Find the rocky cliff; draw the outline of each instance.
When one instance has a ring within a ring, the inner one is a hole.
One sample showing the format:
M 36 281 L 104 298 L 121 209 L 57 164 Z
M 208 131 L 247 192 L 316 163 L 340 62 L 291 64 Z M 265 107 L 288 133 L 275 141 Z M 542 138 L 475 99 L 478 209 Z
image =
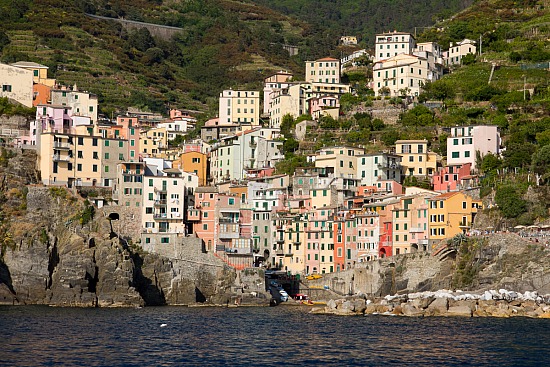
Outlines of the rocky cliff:
M 236 283 L 237 273 L 212 255 L 202 253 L 200 240 L 194 238 L 196 262 L 191 263 L 185 259 L 173 259 L 144 251 L 121 238 L 114 232 L 111 221 L 99 212 L 95 213 L 91 206 L 73 193 L 62 188 L 48 188 L 31 185 L 19 198 L 26 205 L 17 214 L 5 219 L 3 224 L 5 239 L 2 245 L 2 256 L 0 260 L 0 304 L 47 304 L 61 306 L 105 307 L 178 304 L 227 304 L 235 301 L 236 297 L 254 304 L 268 304 L 268 298 L 263 292 L 263 274 L 256 272 L 249 283 L 260 284 L 252 295 L 243 291 L 241 280 Z
M 480 291 L 495 289 L 505 289 L 518 292 L 533 291 L 550 294 L 550 249 L 541 243 L 532 242 L 512 233 L 503 233 L 462 239 L 460 243 L 443 246 L 441 251 L 436 254 L 426 253 L 416 253 L 397 256 L 357 265 L 354 269 L 326 275 L 321 279 L 310 281 L 308 285 L 315 288 L 327 287 L 341 295 L 347 295 L 359 292 L 372 296 L 380 296 L 449 289 Z

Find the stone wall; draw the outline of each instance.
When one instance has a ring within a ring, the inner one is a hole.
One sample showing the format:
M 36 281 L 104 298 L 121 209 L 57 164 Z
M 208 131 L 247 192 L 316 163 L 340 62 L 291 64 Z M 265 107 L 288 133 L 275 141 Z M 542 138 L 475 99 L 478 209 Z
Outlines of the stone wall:
M 112 220 L 113 230 L 125 239 L 130 240 L 134 243 L 138 243 L 141 238 L 142 223 L 141 222 L 141 207 L 130 207 L 114 205 L 110 206 L 105 206 L 98 210 L 98 214 L 108 217 L 110 216 L 116 218 L 118 214 L 118 219 Z

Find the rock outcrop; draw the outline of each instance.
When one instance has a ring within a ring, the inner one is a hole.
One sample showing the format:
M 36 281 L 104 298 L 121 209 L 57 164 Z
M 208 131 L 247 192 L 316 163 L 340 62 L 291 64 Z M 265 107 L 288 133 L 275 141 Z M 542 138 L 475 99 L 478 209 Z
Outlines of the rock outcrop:
M 461 317 L 517 317 L 550 318 L 550 295 L 540 295 L 536 292 L 519 293 L 502 289 L 497 292 L 493 290 L 480 294 L 473 294 L 461 292 L 452 292 L 443 290 L 435 292 L 427 292 L 383 297 L 383 298 L 368 299 L 363 295 L 352 296 L 342 299 L 328 301 L 325 307 L 315 307 L 311 312 L 317 314 L 352 315 L 383 315 L 417 317 L 430 316 Z
M 186 250 L 189 256 L 174 258 L 144 251 L 138 246 L 133 246 L 113 231 L 112 222 L 100 213 L 90 222 L 81 219 L 86 206 L 80 198 L 61 188 L 52 188 L 30 187 L 26 196 L 26 214 L 19 217 L 7 227 L 13 242 L 3 245 L 0 260 L 0 304 L 46 304 L 60 306 L 99 307 L 120 307 L 150 305 L 188 305 L 199 304 L 226 305 L 231 303 L 269 305 L 269 298 L 265 291 L 265 284 L 263 272 L 251 270 L 241 277 L 221 260 L 210 254 L 202 253 L 200 239 L 188 238 Z

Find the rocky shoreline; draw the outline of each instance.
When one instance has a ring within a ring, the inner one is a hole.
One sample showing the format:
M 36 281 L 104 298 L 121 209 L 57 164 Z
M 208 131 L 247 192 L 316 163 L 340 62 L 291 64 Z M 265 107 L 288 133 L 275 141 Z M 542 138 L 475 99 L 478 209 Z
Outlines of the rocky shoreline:
M 310 312 L 314 314 L 349 315 L 380 315 L 418 317 L 431 316 L 486 317 L 500 317 L 504 318 L 513 317 L 550 318 L 550 295 L 539 295 L 536 291 L 521 293 L 501 289 L 498 291 L 490 290 L 480 294 L 455 291 L 442 290 L 435 292 L 429 292 L 411 293 L 402 295 L 386 296 L 382 298 L 369 298 L 362 294 L 355 295 L 340 299 L 328 301 L 325 307 L 314 307 Z

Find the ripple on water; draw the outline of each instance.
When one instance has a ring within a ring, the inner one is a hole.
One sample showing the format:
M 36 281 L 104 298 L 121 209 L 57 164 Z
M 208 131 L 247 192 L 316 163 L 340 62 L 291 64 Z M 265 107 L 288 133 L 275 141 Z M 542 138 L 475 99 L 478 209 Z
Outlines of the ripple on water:
M 227 365 L 282 366 L 339 366 L 418 365 L 477 366 L 540 366 L 550 351 L 550 337 L 547 330 L 550 325 L 549 320 L 515 319 L 409 318 L 375 316 L 363 317 L 341 317 L 307 314 L 308 308 L 290 307 L 262 308 L 195 308 L 173 307 L 130 309 L 65 309 L 33 306 L 29 307 L 0 307 L 0 328 L 4 340 L 0 345 L 0 366 L 181 366 Z

